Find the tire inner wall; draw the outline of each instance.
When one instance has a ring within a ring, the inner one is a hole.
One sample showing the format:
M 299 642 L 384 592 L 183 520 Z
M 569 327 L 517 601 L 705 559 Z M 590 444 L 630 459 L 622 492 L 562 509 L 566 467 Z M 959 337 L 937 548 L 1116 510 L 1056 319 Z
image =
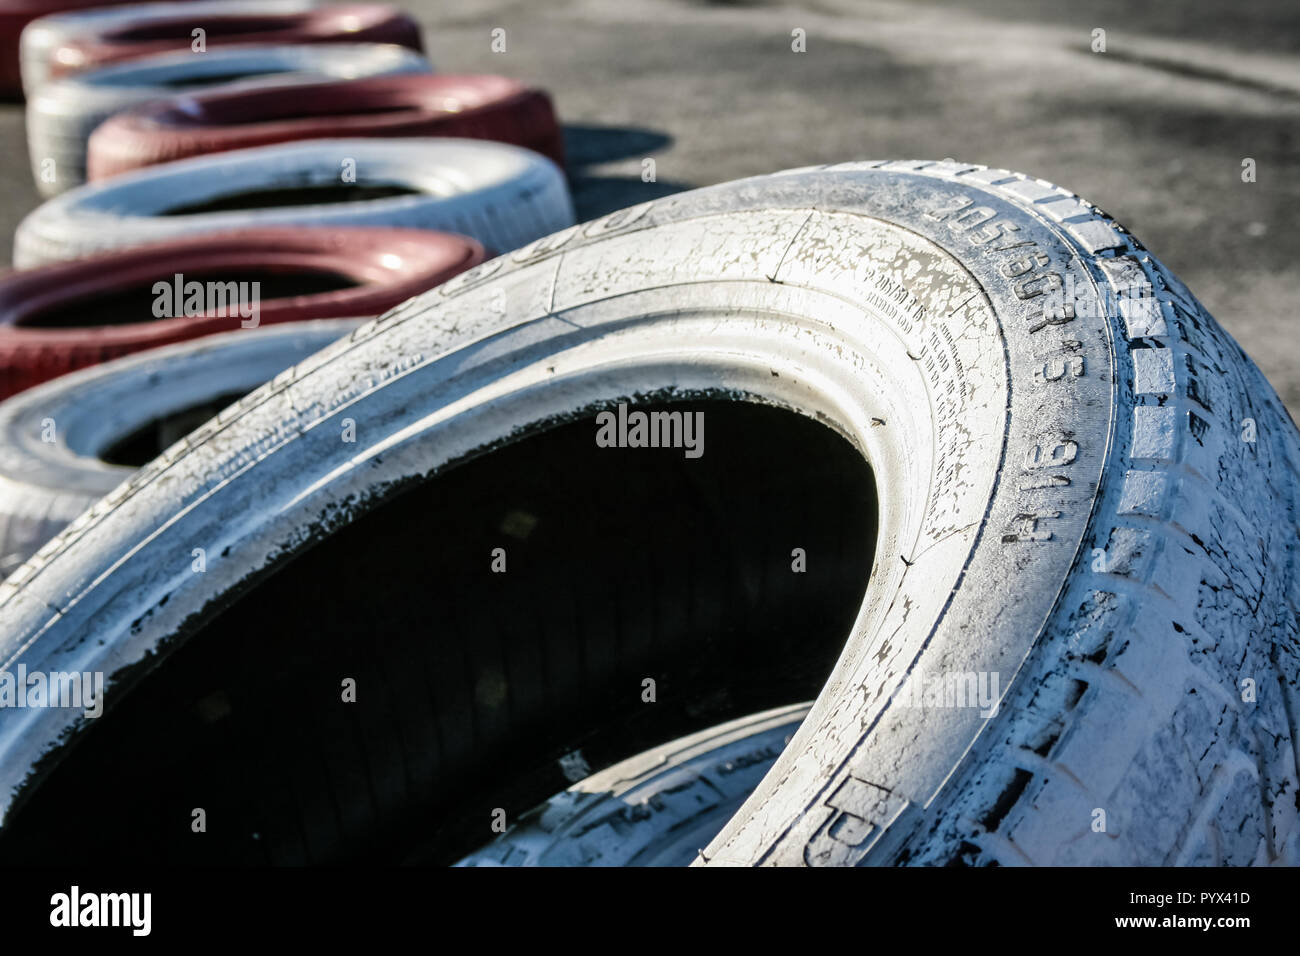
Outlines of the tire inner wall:
M 491 839 L 491 810 L 503 807 L 509 819 L 569 784 L 558 760 L 577 749 L 592 772 L 648 747 L 744 714 L 817 696 L 843 647 L 866 591 L 876 534 L 876 496 L 870 467 L 843 437 L 818 422 L 775 407 L 716 400 L 635 405 L 636 409 L 703 412 L 705 454 L 689 460 L 681 448 L 598 448 L 594 418 L 584 417 L 473 460 L 396 496 L 304 553 L 241 596 L 182 645 L 100 718 L 0 832 L 0 861 L 259 863 L 382 861 L 448 862 Z M 194 808 L 206 811 L 206 834 L 191 831 Z M 356 680 L 356 703 L 341 700 L 345 678 Z M 493 548 L 505 549 L 506 572 L 493 572 Z M 792 571 L 792 549 L 805 550 L 806 571 Z M 646 678 L 655 680 L 655 703 L 643 702 Z

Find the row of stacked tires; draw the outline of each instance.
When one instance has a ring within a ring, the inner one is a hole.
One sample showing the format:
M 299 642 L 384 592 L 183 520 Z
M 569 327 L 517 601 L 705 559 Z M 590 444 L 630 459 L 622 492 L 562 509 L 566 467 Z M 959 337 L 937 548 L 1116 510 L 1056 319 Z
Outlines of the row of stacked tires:
M 319 5 L 313 0 L 193 0 L 69 10 L 26 23 L 0 92 L 24 96 L 32 176 L 46 201 L 21 221 L 13 240 L 14 271 L 0 281 L 0 578 L 9 574 L 144 466 L 245 395 L 373 318 L 488 260 L 573 224 L 561 132 L 548 94 L 501 75 L 437 75 L 423 53 L 419 25 L 397 9 L 376 4 Z M 808 708 L 798 705 L 748 716 L 631 757 L 593 780 L 611 792 L 593 801 L 586 782 L 559 795 L 465 863 L 688 864 L 771 765 Z M 201 295 L 208 283 L 260 283 L 256 313 L 216 307 Z M 633 835 L 620 824 L 629 800 L 643 806 Z M 583 835 L 606 818 L 618 825 L 603 842 Z M 527 822 L 541 814 L 549 821 L 541 838 Z M 186 300 L 193 281 L 200 299 Z
M 176 0 L 123 6 L 89 6 L 36 16 L 0 18 L 0 37 L 8 46 L 0 93 L 26 99 L 27 139 L 35 184 L 47 200 L 23 219 L 14 235 L 13 272 L 0 279 L 0 395 L 7 436 L 0 453 L 0 575 L 9 573 L 72 518 L 131 471 L 115 454 L 129 437 L 136 444 L 131 464 L 142 464 L 197 422 L 194 409 L 214 411 L 347 330 L 487 259 L 573 224 L 573 207 L 562 170 L 564 141 L 548 94 L 499 75 L 439 75 L 424 55 L 419 25 L 401 10 L 378 4 L 320 4 L 312 0 Z M 255 316 L 183 295 L 194 284 L 261 290 Z M 41 443 L 18 439 L 41 421 L 51 422 Z M 261 328 L 288 322 L 313 323 L 276 336 Z M 95 429 L 60 426 L 84 415 L 102 419 Z M 158 310 L 157 284 L 175 285 L 176 293 Z M 120 387 L 122 400 L 105 404 L 102 390 Z M 183 376 L 150 374 L 161 367 L 187 369 Z
M 319 5 L 313 0 L 197 0 L 75 10 L 34 19 L 21 33 L 18 58 L 33 178 L 46 201 L 23 220 L 14 237 L 14 272 L 0 280 L 0 510 L 0 577 L 8 574 L 146 464 L 244 395 L 375 317 L 484 261 L 573 224 L 561 132 L 548 94 L 501 75 L 437 75 L 423 54 L 419 25 L 399 10 L 376 4 Z M 756 714 L 649 751 L 604 771 L 614 790 L 602 800 L 567 790 L 537 812 L 568 824 L 540 842 L 527 823 L 463 863 L 689 863 L 773 762 L 807 707 Z M 256 315 L 185 300 L 191 282 L 260 283 Z M 630 792 L 654 811 L 639 815 L 635 838 L 623 833 L 598 844 L 568 834 L 589 832 L 595 819 L 621 819 Z M 730 787 L 723 802 L 681 794 L 683 778 L 710 792 L 704 778 L 719 768 Z M 150 308 L 160 287 L 168 295 L 165 309 Z M 5 93 L 20 92 L 12 69 Z
M 546 95 L 500 78 L 433 75 L 411 21 L 386 7 L 234 6 L 196 2 L 69 13 L 29 24 L 22 56 L 34 174 L 48 199 L 19 225 L 0 307 L 0 535 L 10 574 L 0 585 L 0 668 L 107 675 L 114 716 L 92 731 L 79 710 L 38 705 L 0 720 L 0 861 L 318 862 L 379 859 L 476 864 L 630 862 L 791 865 L 1299 864 L 1300 436 L 1277 394 L 1193 294 L 1128 231 L 1091 203 L 1040 178 L 958 161 L 863 161 L 795 169 L 628 207 L 575 228 L 554 115 Z M 691 442 L 629 440 L 626 404 L 690 404 L 710 398 L 709 450 Z M 189 279 L 263 287 L 257 314 L 189 306 Z M 593 442 L 590 412 L 618 405 L 620 438 Z M 212 833 L 196 841 L 190 819 L 200 798 Z

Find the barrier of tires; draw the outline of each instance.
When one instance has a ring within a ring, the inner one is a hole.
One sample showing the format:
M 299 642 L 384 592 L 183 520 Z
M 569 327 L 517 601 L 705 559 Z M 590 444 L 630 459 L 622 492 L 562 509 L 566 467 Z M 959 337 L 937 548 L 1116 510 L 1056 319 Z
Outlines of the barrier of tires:
M 108 66 L 45 84 L 27 103 L 26 120 L 29 153 L 38 190 L 49 197 L 85 181 L 87 139 L 96 127 L 117 112 L 153 99 L 171 96 L 183 89 L 264 84 L 287 85 L 311 78 L 333 77 L 346 79 L 380 75 L 427 73 L 431 67 L 420 54 L 400 46 L 385 44 L 322 44 L 314 45 L 221 47 L 199 57 L 189 52 L 162 54 Z
M 88 178 L 93 181 L 142 167 L 194 156 L 275 143 L 337 136 L 366 137 L 442 136 L 493 140 L 530 148 L 563 166 L 563 139 L 551 101 L 545 93 L 501 76 L 410 75 L 312 84 L 285 89 L 257 89 L 196 95 L 153 102 L 111 117 L 90 136 L 88 148 Z
M 318 318 L 374 316 L 482 261 L 485 252 L 477 242 L 460 236 L 421 230 L 350 228 L 265 228 L 186 237 L 9 274 L 0 279 L 0 398 L 66 372 L 134 352 L 218 332 Z
M 225 14 L 230 15 L 261 12 L 286 13 L 307 10 L 317 5 L 316 0 L 168 0 L 163 2 L 91 7 L 43 15 L 23 27 L 19 47 L 19 61 L 23 94 L 30 99 L 51 77 L 51 57 L 64 42 L 78 35 L 119 26 L 147 24 L 180 16 L 202 17 Z
M 654 395 L 781 408 L 828 426 L 869 463 L 880 505 L 878 530 L 841 519 L 838 532 L 876 545 L 848 611 L 853 622 L 813 710 L 760 785 L 703 854 L 709 864 L 1300 863 L 1295 756 L 1298 435 L 1271 386 L 1188 290 L 1113 220 L 1066 190 L 1012 172 L 950 162 L 870 162 L 797 170 L 672 196 L 556 233 L 464 273 L 304 362 L 192 434 L 84 514 L 0 587 L 0 658 L 35 672 L 105 672 L 107 710 L 87 747 L 69 748 L 89 722 L 76 708 L 0 712 L 0 859 L 25 861 L 73 848 L 81 856 L 347 859 L 398 815 L 426 809 L 429 788 L 462 786 L 497 767 L 473 762 L 527 740 L 538 760 L 573 743 L 527 736 L 541 714 L 578 711 L 569 728 L 599 727 L 615 712 L 647 713 L 633 688 L 669 647 L 700 659 L 710 646 L 690 629 L 707 620 L 714 634 L 769 625 L 755 604 L 769 586 L 800 593 L 799 569 L 850 567 L 833 547 L 800 551 L 798 524 L 735 553 L 764 552 L 768 568 L 714 591 L 692 578 L 694 599 L 662 607 L 652 641 L 633 634 L 552 655 L 566 628 L 518 631 L 519 668 L 503 672 L 481 640 L 431 675 L 467 673 L 459 699 L 429 688 L 410 654 L 437 654 L 442 617 L 431 612 L 422 564 L 450 542 L 405 525 L 437 501 L 419 490 L 566 427 L 583 455 L 648 455 L 643 422 L 629 427 L 626 406 Z M 348 711 L 348 732 L 329 737 L 327 790 L 351 815 L 333 817 L 313 781 L 325 771 L 311 733 L 338 723 L 339 666 L 311 668 L 326 655 L 393 706 Z M 185 818 L 158 783 L 200 775 L 210 818 L 232 819 L 230 839 L 197 841 L 159 821 Z M 575 581 L 650 557 L 612 540 L 570 556 L 565 575 Z M 132 777 L 86 802 L 85 774 L 121 765 L 117 751 L 131 754 Z M 253 741 L 243 752 L 198 734 L 179 747 L 166 735 L 219 721 L 224 739 Z M 552 572 L 527 600 L 573 616 Z M 610 503 L 560 523 L 558 535 L 620 517 Z M 461 714 L 469 733 L 440 733 L 429 709 Z M 597 634 L 613 590 L 586 591 Z M 487 530 L 523 541 L 529 522 L 516 516 Z M 726 666 L 744 666 L 757 644 L 728 644 Z M 486 545 L 478 588 L 504 588 L 511 575 L 489 576 Z M 769 514 L 783 520 L 813 496 L 801 491 Z M 582 479 L 562 458 L 548 487 Z M 720 543 L 764 523 L 755 520 L 713 534 Z M 493 802 L 472 803 L 484 830 Z M 661 577 L 692 552 L 654 566 Z M 1096 832 L 1098 808 L 1117 826 Z M 522 459 L 500 477 L 528 475 Z
M 193 51 L 194 31 L 201 28 L 205 54 L 232 45 L 293 45 L 343 43 L 374 43 L 399 45 L 419 53 L 423 48 L 418 24 L 404 12 L 387 4 L 332 4 L 294 11 L 263 10 L 197 14 L 184 10 L 169 18 L 159 18 L 144 22 L 96 24 L 93 28 L 63 40 L 50 57 L 52 75 L 61 76 L 153 55 Z
M 356 327 L 361 319 L 325 319 L 245 332 L 230 332 L 151 350 L 66 375 L 0 403 L 0 575 L 6 575 L 80 513 L 127 478 L 138 468 L 235 400 Z
M 80 257 L 94 252 L 206 232 L 267 226 L 393 226 L 453 232 L 476 239 L 492 252 L 509 251 L 572 223 L 573 210 L 564 176 L 555 164 L 528 149 L 480 140 L 413 138 L 396 140 L 358 139 L 317 140 L 260 147 L 183 160 L 84 185 L 47 201 L 22 220 L 14 237 L 14 264 L 20 268 Z

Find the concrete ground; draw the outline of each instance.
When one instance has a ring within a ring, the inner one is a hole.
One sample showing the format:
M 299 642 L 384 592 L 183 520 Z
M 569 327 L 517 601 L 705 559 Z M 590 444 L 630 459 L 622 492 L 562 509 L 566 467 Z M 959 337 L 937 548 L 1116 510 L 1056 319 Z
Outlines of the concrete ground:
M 1300 294 L 1300 152 L 1300 5 L 1288 0 L 1201 0 L 1136 5 L 1127 0 L 909 0 L 815 0 L 794 4 L 714 0 L 398 0 L 424 22 L 430 56 L 441 71 L 501 72 L 550 88 L 567 127 L 575 199 L 583 219 L 656 195 L 790 167 L 863 158 L 952 158 L 1020 170 L 1074 189 L 1122 221 L 1180 276 L 1261 366 L 1296 417 L 1300 418 L 1300 344 L 1294 304 Z M 20 106 L 0 106 L 0 158 L 12 172 L 0 201 L 0 258 L 7 261 L 12 227 L 38 200 L 29 178 Z M 1244 158 L 1256 161 L 1257 182 L 1242 182 Z M 806 53 L 791 52 L 794 29 L 806 32 Z M 642 163 L 655 160 L 657 182 L 641 182 Z M 496 28 L 505 29 L 506 52 L 490 50 Z M 1105 30 L 1106 52 L 1091 51 L 1095 29 Z

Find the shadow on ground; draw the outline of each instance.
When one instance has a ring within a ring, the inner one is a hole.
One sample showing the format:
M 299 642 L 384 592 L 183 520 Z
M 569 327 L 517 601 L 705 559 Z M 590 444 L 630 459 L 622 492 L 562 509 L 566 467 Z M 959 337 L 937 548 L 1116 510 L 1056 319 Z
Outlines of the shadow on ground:
M 563 129 L 565 142 L 567 174 L 578 221 L 586 221 L 632 205 L 694 188 L 695 184 L 679 180 L 658 179 L 657 172 L 646 173 L 644 160 L 653 158 L 651 154 L 668 149 L 673 143 L 672 137 L 659 131 L 641 127 L 566 125 Z M 617 163 L 614 169 L 599 172 L 592 168 Z M 627 173 L 629 161 L 636 166 L 635 173 Z
M 662 132 L 640 127 L 599 126 L 593 125 L 564 125 L 563 130 L 567 166 L 571 168 L 598 164 L 632 158 L 640 158 L 669 148 L 673 142 L 672 137 Z

